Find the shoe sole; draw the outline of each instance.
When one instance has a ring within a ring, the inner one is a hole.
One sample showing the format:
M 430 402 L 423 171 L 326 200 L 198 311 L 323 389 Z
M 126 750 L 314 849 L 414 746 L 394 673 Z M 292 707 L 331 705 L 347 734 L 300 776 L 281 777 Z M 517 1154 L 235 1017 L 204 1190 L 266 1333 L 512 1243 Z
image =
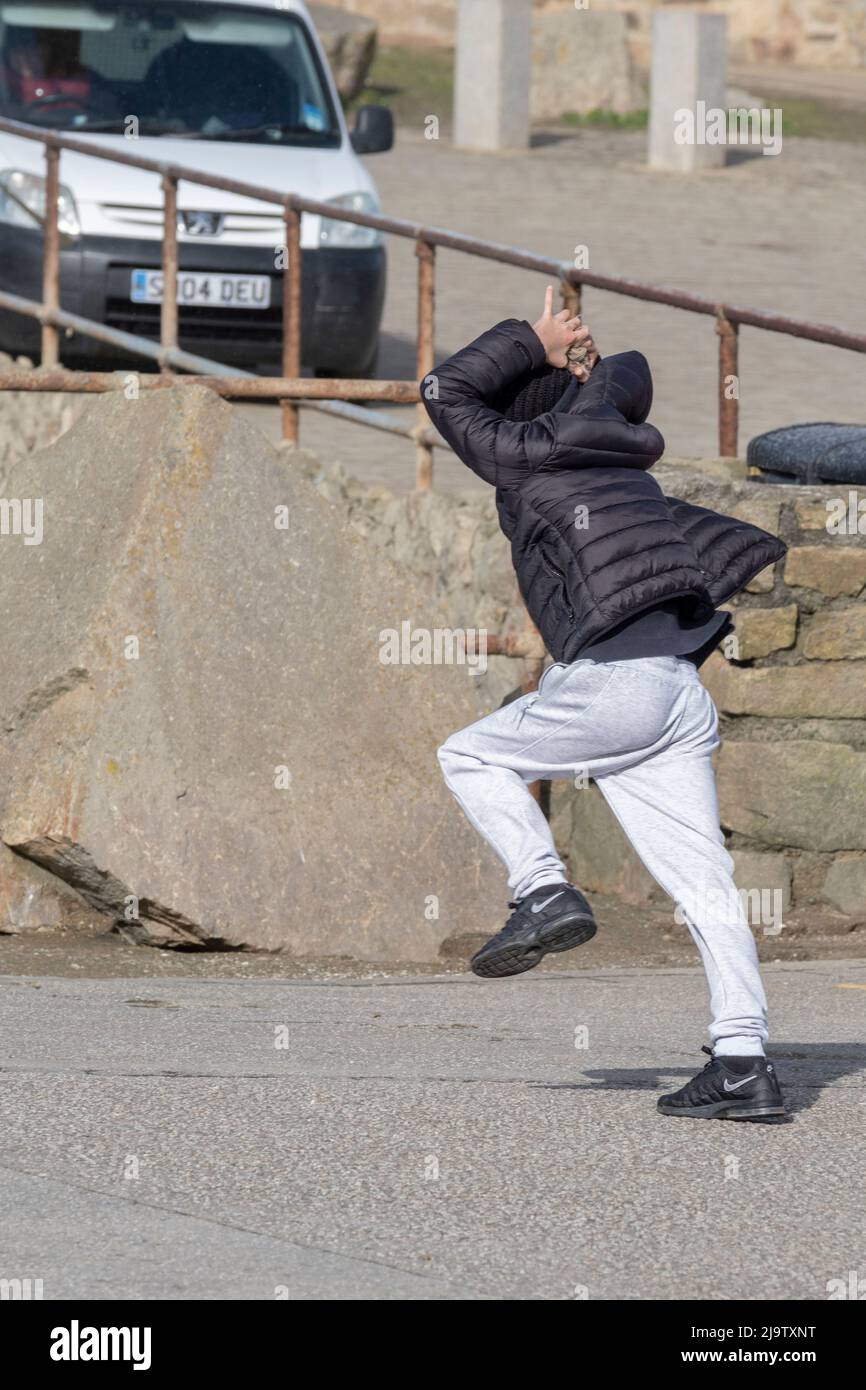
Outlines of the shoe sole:
M 529 938 L 515 941 L 481 956 L 475 955 L 470 963 L 471 971 L 481 978 L 500 978 L 524 973 L 538 965 L 546 954 L 565 952 L 591 940 L 598 930 L 594 918 L 582 914 L 572 913 L 548 922 Z
M 734 1105 L 724 1101 L 696 1107 L 667 1106 L 658 1101 L 657 1109 L 660 1114 L 669 1116 L 704 1119 L 722 1119 L 748 1121 L 753 1120 L 771 1122 L 787 1116 L 787 1112 L 783 1104 L 777 1105 L 764 1105 L 751 1108 Z

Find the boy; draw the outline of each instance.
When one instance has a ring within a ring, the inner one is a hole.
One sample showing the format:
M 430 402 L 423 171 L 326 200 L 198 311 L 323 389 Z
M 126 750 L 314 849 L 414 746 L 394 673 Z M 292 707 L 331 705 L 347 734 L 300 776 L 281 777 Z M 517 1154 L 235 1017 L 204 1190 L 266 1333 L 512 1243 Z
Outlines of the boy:
M 544 815 L 527 788 L 536 779 L 593 777 L 649 872 L 680 906 L 702 958 L 711 995 L 710 1061 L 692 1082 L 658 1101 L 660 1113 L 704 1118 L 765 1119 L 785 1115 L 776 1073 L 764 1054 L 767 1009 L 753 939 L 736 891 L 720 825 L 711 755 L 719 745 L 717 712 L 697 668 L 732 628 L 730 616 L 717 608 L 786 551 L 781 541 L 756 527 L 665 496 L 648 471 L 663 453 L 664 439 L 647 421 L 653 393 L 649 365 L 638 351 L 600 359 L 588 330 L 566 311 L 553 314 L 551 286 L 537 323 L 506 319 L 445 362 L 421 383 L 422 396 L 435 426 L 461 459 L 496 490 L 497 507 L 526 606 L 554 660 L 536 692 L 518 699 L 448 739 L 438 753 L 446 782 L 466 814 L 509 870 L 513 916 L 471 961 L 477 975 L 500 978 L 530 969 L 547 953 L 566 951 L 590 939 L 597 931 L 589 903 L 567 880 Z

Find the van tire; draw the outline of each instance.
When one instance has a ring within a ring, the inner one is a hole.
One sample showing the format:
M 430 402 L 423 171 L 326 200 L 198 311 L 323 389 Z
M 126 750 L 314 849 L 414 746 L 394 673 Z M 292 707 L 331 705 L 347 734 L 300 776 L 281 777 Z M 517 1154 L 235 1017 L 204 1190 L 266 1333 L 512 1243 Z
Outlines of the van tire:
M 375 378 L 378 369 L 379 351 L 379 345 L 378 340 L 373 350 L 368 356 L 366 361 L 357 365 L 351 363 L 338 368 L 332 368 L 321 366 L 314 368 L 315 377 L 342 379 L 366 379 Z

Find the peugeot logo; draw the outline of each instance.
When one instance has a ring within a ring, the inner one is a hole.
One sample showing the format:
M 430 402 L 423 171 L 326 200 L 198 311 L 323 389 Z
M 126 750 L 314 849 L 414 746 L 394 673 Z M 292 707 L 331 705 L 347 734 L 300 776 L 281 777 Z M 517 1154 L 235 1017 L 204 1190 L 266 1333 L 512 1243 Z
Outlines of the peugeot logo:
M 183 230 L 190 236 L 203 236 L 216 237 L 222 233 L 224 222 L 224 216 L 216 212 L 204 211 L 183 211 L 180 215 L 180 224 Z

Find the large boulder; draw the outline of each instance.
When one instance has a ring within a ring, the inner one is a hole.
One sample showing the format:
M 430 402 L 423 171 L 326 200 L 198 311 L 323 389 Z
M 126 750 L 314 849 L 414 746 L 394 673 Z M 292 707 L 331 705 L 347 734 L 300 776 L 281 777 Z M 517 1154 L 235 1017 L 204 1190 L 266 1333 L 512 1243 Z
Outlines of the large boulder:
M 4 590 L 0 624 L 0 837 L 16 854 L 16 871 L 27 858 L 118 921 L 135 940 L 181 945 L 242 946 L 382 960 L 432 960 L 445 936 L 494 928 L 504 887 L 495 862 L 442 786 L 434 751 L 443 738 L 475 717 L 469 671 L 464 665 L 382 665 L 380 633 L 387 629 L 448 627 L 449 613 L 431 598 L 429 586 L 404 574 L 360 535 L 241 414 L 205 388 L 179 387 L 126 400 L 121 392 L 98 399 L 58 443 L 11 466 L 7 496 L 44 503 L 41 544 L 11 533 L 0 538 Z

